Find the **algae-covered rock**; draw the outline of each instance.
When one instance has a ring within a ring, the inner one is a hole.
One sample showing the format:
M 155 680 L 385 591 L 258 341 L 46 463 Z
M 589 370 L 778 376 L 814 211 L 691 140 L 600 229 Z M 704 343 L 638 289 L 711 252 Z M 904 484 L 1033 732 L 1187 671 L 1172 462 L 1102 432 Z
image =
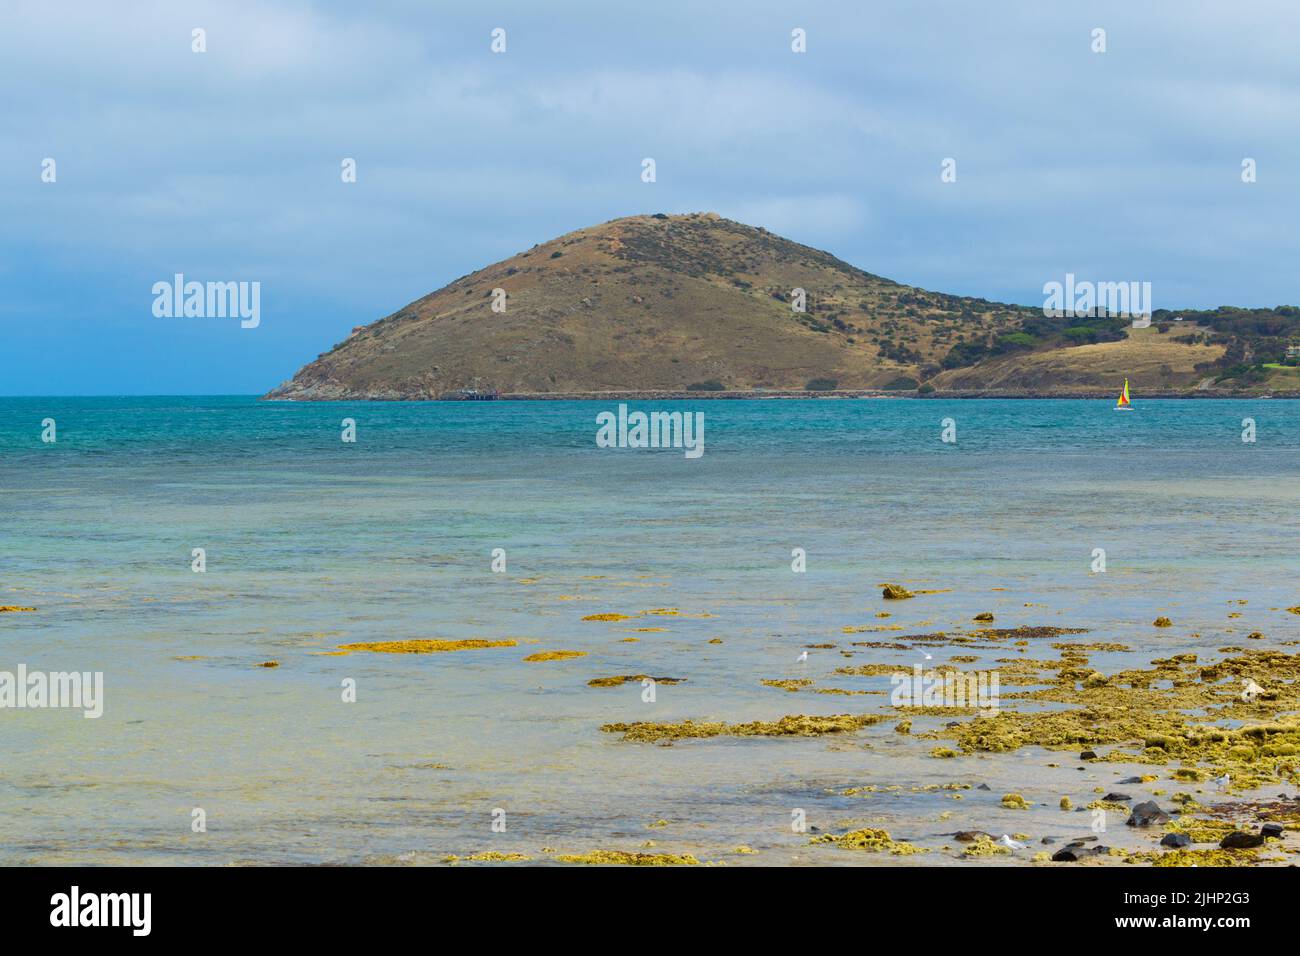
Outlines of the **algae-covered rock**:
M 1075 842 L 1064 847 L 1051 856 L 1050 861 L 1055 862 L 1076 862 L 1091 857 L 1109 854 L 1110 848 L 1100 845 L 1089 846 L 1079 842 Z
M 900 586 L 892 584 L 884 584 L 882 588 L 882 595 L 884 599 L 896 600 L 907 599 L 915 597 L 914 593 Z
M 815 736 L 851 732 L 887 719 L 883 714 L 818 716 L 788 715 L 776 721 L 755 721 L 738 724 L 730 724 L 723 722 L 696 722 L 688 720 L 678 723 L 637 722 L 608 724 L 601 727 L 602 731 L 623 734 L 625 740 L 647 742 L 667 740 L 724 736 Z
M 595 687 L 612 687 L 619 686 L 625 683 L 637 683 L 647 680 L 652 680 L 657 683 L 666 684 L 676 684 L 687 680 L 683 678 L 659 677 L 653 677 L 643 674 L 636 675 L 619 675 L 601 678 L 594 678 L 588 681 L 588 686 Z
M 1017 793 L 1008 793 L 1003 795 L 1000 802 L 1003 807 L 1011 809 L 1026 810 L 1030 808 L 1029 802 L 1021 795 Z
M 609 622 L 630 620 L 631 616 L 618 613 L 601 613 L 584 616 L 580 619 L 583 621 Z
M 1222 849 L 1251 849 L 1262 846 L 1266 840 L 1262 833 L 1250 833 L 1242 831 L 1234 831 L 1223 838 L 1219 844 Z
M 442 858 L 442 862 L 453 864 L 459 862 L 516 862 L 532 860 L 532 858 L 526 855 L 518 853 L 506 853 L 495 851 L 484 851 L 462 857 L 452 854 Z
M 613 850 L 596 850 L 585 854 L 566 854 L 555 857 L 559 862 L 589 865 L 658 866 L 698 865 L 700 860 L 689 854 L 675 855 L 669 854 L 635 853 Z
M 963 856 L 970 857 L 986 857 L 1000 855 L 1008 855 L 1012 852 L 1008 847 L 996 842 L 988 834 L 982 834 L 970 842 L 963 850 Z
M 1161 628 L 1172 627 L 1172 622 L 1167 616 L 1158 616 L 1153 623 L 1153 626 Z
M 1184 848 L 1162 851 L 1145 851 L 1126 854 L 1126 862 L 1135 863 L 1145 863 L 1159 867 L 1230 867 L 1253 866 L 1259 861 L 1258 850 L 1191 849 Z
M 36 607 L 4 605 L 0 605 L 0 613 L 33 612 L 37 611 Z
M 1148 827 L 1154 825 L 1161 825 L 1167 823 L 1171 820 L 1171 816 L 1160 808 L 1154 801 L 1144 801 L 1134 806 L 1126 823 L 1130 826 L 1141 827 Z
M 254 666 L 261 668 L 277 668 L 280 666 L 280 662 L 276 660 L 268 660 L 257 664 Z
M 564 660 L 587 656 L 587 652 L 567 650 L 538 652 L 521 659 L 525 662 L 542 662 Z
M 1130 808 L 1122 802 L 1103 799 L 1093 801 L 1086 805 L 1087 809 L 1108 811 L 1126 815 L 1130 814 Z
M 974 621 L 989 623 L 994 621 L 994 615 L 990 612 L 982 612 L 974 616 Z
M 766 686 L 782 689 L 788 692 L 797 692 L 801 689 L 815 683 L 810 679 L 761 679 L 760 683 Z
M 347 652 L 358 651 L 410 654 L 437 653 L 476 649 L 517 646 L 517 642 L 513 640 L 490 641 L 477 639 L 452 640 L 417 639 L 411 640 L 357 643 L 339 645 L 339 649 Z
M 1062 811 L 1069 811 L 1073 809 L 1073 806 L 1072 802 L 1068 796 L 1062 796 L 1060 799 L 1059 806 Z
M 894 840 L 885 829 L 864 828 L 839 835 L 826 834 L 811 839 L 809 844 L 833 844 L 843 848 L 872 852 L 887 852 L 894 855 L 907 855 L 928 852 L 909 843 Z

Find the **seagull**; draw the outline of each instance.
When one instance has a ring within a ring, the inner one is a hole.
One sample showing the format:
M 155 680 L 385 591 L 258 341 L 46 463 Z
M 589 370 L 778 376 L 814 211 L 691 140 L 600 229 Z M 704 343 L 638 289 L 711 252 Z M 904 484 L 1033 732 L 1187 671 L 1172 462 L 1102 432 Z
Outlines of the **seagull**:
M 998 842 L 1002 845 L 1014 850 L 1027 848 L 1027 844 L 1014 840 L 1008 834 L 1003 834 Z
M 797 659 L 797 662 L 806 662 L 808 659 L 808 653 L 806 650 L 801 653 Z
M 1213 782 L 1222 789 L 1228 785 L 1230 781 L 1230 774 L 1223 774 L 1225 775 L 1213 779 Z

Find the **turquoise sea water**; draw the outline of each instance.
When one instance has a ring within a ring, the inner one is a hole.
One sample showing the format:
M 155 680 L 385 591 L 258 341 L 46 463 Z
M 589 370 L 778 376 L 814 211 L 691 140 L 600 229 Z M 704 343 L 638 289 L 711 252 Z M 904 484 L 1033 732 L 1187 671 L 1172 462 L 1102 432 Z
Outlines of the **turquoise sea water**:
M 887 697 L 790 693 L 759 681 L 808 677 L 821 686 L 888 691 L 889 678 L 834 675 L 845 664 L 917 663 L 917 651 L 851 647 L 851 641 L 967 627 L 975 612 L 992 611 L 999 626 L 1045 624 L 1091 628 L 1084 640 L 1126 642 L 1135 652 L 1093 655 L 1100 669 L 1144 665 L 1154 653 L 1213 652 L 1260 630 L 1267 648 L 1300 638 L 1297 539 L 1300 523 L 1300 401 L 1141 401 L 1127 414 L 1102 401 L 779 400 L 630 403 L 632 409 L 704 411 L 706 452 L 596 448 L 596 415 L 617 402 L 292 404 L 221 398 L 0 399 L 0 604 L 39 608 L 0 616 L 0 669 L 104 671 L 105 714 L 95 721 L 68 710 L 0 710 L 0 863 L 436 862 L 445 853 L 634 850 L 644 844 L 731 863 L 855 863 L 863 860 L 790 831 L 793 808 L 821 829 L 883 824 L 895 837 L 938 848 L 955 828 L 1063 833 L 1059 812 L 1001 810 L 998 795 L 1012 789 L 1046 802 L 1111 782 L 1110 767 L 1048 769 L 1041 753 L 929 760 L 929 746 L 877 726 L 843 738 L 690 740 L 669 747 L 625 742 L 599 728 L 610 721 L 748 720 L 885 710 Z M 425 655 L 331 654 L 342 643 L 423 638 L 517 640 L 519 646 Z M 592 689 L 587 680 L 621 674 L 685 677 L 643 703 L 640 683 Z M 909 788 L 957 780 L 991 786 L 960 801 Z M 940 592 L 900 603 L 880 599 L 884 581 Z M 867 801 L 830 792 L 871 784 L 903 788 Z M 581 658 L 529 664 L 523 657 L 547 649 L 585 651 Z M 883 625 L 904 630 L 849 637 L 843 628 Z M 356 419 L 357 442 L 340 442 L 341 419 Z M 791 572 L 791 549 L 807 551 L 807 573 Z M 206 549 L 207 572 L 191 572 L 191 549 Z M 42 419 L 55 419 L 58 442 L 42 443 Z M 191 832 L 192 809 L 206 811 L 207 833 Z M 957 442 L 941 442 L 942 419 L 955 419 Z M 507 572 L 492 573 L 492 549 L 506 550 Z M 1107 572 L 1092 573 L 1093 549 L 1106 549 Z M 1255 419 L 1258 441 L 1242 442 L 1243 418 Z M 602 612 L 631 615 L 626 621 L 582 621 Z M 346 678 L 356 681 L 356 703 L 340 699 Z M 506 832 L 492 831 L 493 810 L 505 810 Z M 1161 613 L 1176 626 L 1159 632 L 1149 625 Z M 904 862 L 953 862 L 938 852 Z

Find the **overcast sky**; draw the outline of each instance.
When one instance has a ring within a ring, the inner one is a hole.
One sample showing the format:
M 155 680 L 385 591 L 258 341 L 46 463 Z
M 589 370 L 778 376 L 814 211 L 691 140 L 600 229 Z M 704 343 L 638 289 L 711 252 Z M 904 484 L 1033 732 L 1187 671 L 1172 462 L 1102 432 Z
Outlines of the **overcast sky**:
M 719 0 L 645 3 L 415 0 L 387 2 L 6 0 L 0 11 L 0 394 L 253 393 L 268 390 L 348 333 L 459 276 L 567 231 L 632 213 L 714 211 L 826 250 L 869 271 L 934 290 L 1040 305 L 1043 284 L 1073 272 L 1082 279 L 1152 281 L 1156 308 L 1300 303 L 1295 277 L 1300 259 L 1300 4 L 1294 0 L 1065 2 L 1061 0 L 776 2 Z M 261 282 L 261 326 L 248 330 L 225 318 L 155 318 L 151 286 L 180 272 L 189 279 Z M 356 158 L 358 182 L 341 182 L 343 158 Z M 807 30 L 807 53 L 791 52 L 793 28 Z M 1242 159 L 1256 159 L 1258 182 L 1242 183 Z M 641 182 L 642 158 L 656 159 L 657 182 Z M 941 162 L 956 159 L 957 182 L 940 182 Z M 191 52 L 193 29 L 205 29 L 207 53 Z M 496 27 L 506 30 L 506 53 L 489 49 Z M 57 181 L 41 182 L 44 159 L 56 160 Z M 1106 53 L 1092 52 L 1096 27 L 1106 29 Z

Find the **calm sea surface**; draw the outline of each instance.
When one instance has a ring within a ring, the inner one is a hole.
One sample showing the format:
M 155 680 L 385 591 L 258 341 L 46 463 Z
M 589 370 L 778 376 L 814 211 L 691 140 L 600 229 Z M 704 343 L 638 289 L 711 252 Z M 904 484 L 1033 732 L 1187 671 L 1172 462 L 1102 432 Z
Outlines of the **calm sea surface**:
M 628 742 L 599 728 L 610 721 L 750 720 L 886 710 L 888 696 L 831 696 L 764 686 L 761 679 L 811 678 L 817 685 L 888 692 L 890 678 L 834 675 L 845 664 L 918 664 L 919 651 L 855 648 L 845 626 L 902 625 L 900 634 L 969 628 L 974 613 L 993 612 L 998 624 L 1090 627 L 1084 640 L 1123 642 L 1135 652 L 1093 655 L 1100 670 L 1146 665 L 1152 656 L 1191 650 L 1205 657 L 1260 630 L 1266 647 L 1300 638 L 1300 617 L 1281 610 L 1300 602 L 1300 401 L 1150 401 L 1118 414 L 1104 401 L 723 401 L 632 403 L 631 408 L 704 411 L 706 452 L 596 448 L 596 415 L 617 402 L 292 404 L 215 398 L 0 399 L 0 604 L 39 608 L 0 615 L 0 669 L 103 671 L 106 701 L 99 720 L 68 710 L 0 710 L 0 863 L 435 862 L 447 854 L 641 848 L 738 863 L 857 863 L 863 858 L 790 831 L 794 808 L 823 831 L 870 824 L 934 849 L 955 829 L 1073 835 L 1054 804 L 1063 792 L 1084 796 L 1132 768 L 1098 764 L 1083 772 L 1040 751 L 932 760 L 930 742 L 892 733 L 891 722 L 838 738 L 687 740 L 669 747 Z M 343 643 L 425 638 L 515 640 L 519 646 L 422 655 L 332 654 Z M 593 689 L 588 679 L 627 674 L 685 678 L 644 703 L 640 683 Z M 942 591 L 899 603 L 881 600 L 881 582 Z M 1053 807 L 1007 811 L 997 801 L 1009 789 Z M 988 783 L 990 792 L 911 792 L 945 782 Z M 864 800 L 833 792 L 872 784 L 902 788 Z M 524 656 L 550 650 L 584 651 L 584 657 L 532 664 Z M 342 419 L 356 419 L 356 443 L 340 442 Z M 807 551 L 807 573 L 791 572 L 792 549 Z M 191 549 L 206 549 L 207 572 L 191 571 Z M 955 419 L 957 442 L 941 442 L 942 419 Z M 57 443 L 41 442 L 44 418 L 56 420 Z M 1242 442 L 1243 418 L 1255 419 L 1258 441 Z M 206 812 L 207 833 L 191 832 L 193 809 Z M 1095 548 L 1106 550 L 1106 573 L 1091 573 Z M 902 863 L 953 863 L 938 851 Z M 490 569 L 495 548 L 506 551 L 506 573 Z M 626 621 L 582 621 L 606 612 L 630 615 Z M 916 731 L 946 722 L 918 717 Z M 350 677 L 357 701 L 341 699 Z M 1176 626 L 1151 628 L 1160 613 Z

